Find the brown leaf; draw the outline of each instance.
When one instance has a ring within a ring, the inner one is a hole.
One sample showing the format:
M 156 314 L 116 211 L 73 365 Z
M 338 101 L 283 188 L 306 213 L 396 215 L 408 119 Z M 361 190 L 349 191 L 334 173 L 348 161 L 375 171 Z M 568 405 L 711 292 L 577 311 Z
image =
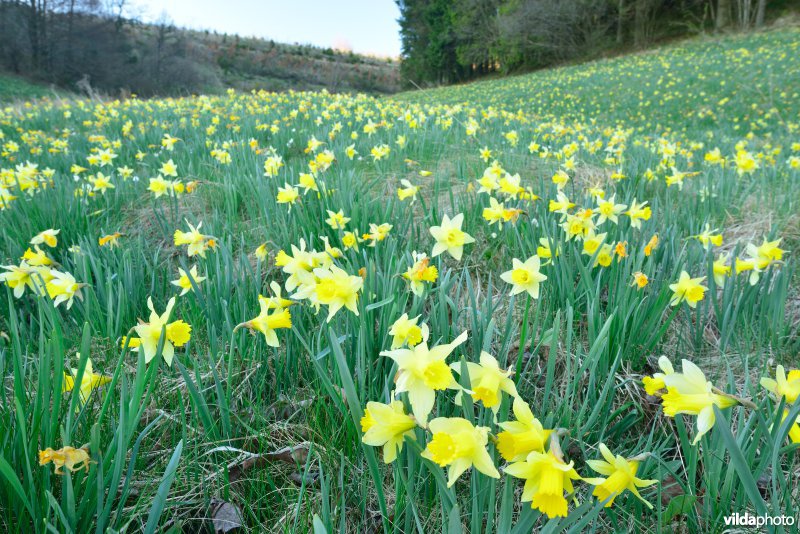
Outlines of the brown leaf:
M 242 513 L 238 506 L 228 502 L 217 499 L 212 499 L 211 504 L 211 517 L 215 534 L 224 534 L 243 527 L 243 518 Z
M 271 415 L 277 420 L 287 420 L 291 418 L 300 411 L 310 407 L 314 399 L 312 398 L 300 400 L 295 400 L 281 394 L 277 400 L 268 408 L 267 413 Z
M 248 458 L 239 463 L 232 463 L 227 466 L 228 470 L 228 476 L 230 483 L 235 482 L 240 479 L 245 472 L 255 467 L 261 467 L 265 465 L 267 461 L 267 459 L 261 455 L 257 455 Z
M 308 457 L 309 449 L 309 444 L 305 442 L 291 447 L 286 447 L 274 452 L 264 454 L 263 456 L 269 460 L 280 461 L 293 465 L 300 464 L 305 464 Z
M 294 472 L 289 475 L 290 480 L 294 482 L 299 485 L 305 484 L 307 486 L 315 485 L 317 483 L 319 476 L 318 472 L 314 471 L 310 471 L 303 474 L 298 472 Z

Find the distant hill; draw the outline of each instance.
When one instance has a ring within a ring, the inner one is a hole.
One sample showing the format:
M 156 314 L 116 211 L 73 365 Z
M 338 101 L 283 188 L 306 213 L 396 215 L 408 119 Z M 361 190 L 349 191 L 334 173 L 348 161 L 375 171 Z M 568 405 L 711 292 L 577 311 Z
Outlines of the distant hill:
M 170 23 L 146 24 L 103 9 L 98 3 L 87 0 L 75 0 L 73 8 L 43 9 L 40 3 L 24 3 L 0 0 L 0 71 L 48 86 L 53 85 L 76 92 L 114 95 L 136 93 L 142 96 L 218 93 L 230 87 L 242 90 L 262 89 L 270 91 L 326 89 L 333 92 L 393 93 L 400 89 L 398 61 L 388 58 L 378 58 L 307 45 L 277 43 L 269 40 L 178 28 Z
M 386 58 L 379 58 L 306 45 L 294 45 L 279 43 L 269 40 L 217 34 L 209 32 L 185 31 L 192 41 L 206 49 L 220 70 L 221 80 L 225 86 L 246 90 L 262 88 L 277 91 L 289 89 L 346 91 L 351 90 L 367 92 L 394 93 L 400 90 L 399 67 L 397 60 Z

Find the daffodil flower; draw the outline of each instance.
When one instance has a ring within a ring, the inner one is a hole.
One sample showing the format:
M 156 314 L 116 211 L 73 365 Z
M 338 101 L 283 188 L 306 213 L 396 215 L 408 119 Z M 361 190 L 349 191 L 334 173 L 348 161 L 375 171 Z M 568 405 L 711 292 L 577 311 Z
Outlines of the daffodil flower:
M 519 397 L 515 397 L 512 408 L 516 420 L 501 422 L 497 424 L 504 430 L 497 435 L 497 449 L 505 460 L 509 462 L 516 461 L 523 461 L 532 452 L 544 452 L 546 443 L 553 431 L 544 428 L 542 424 L 533 414 L 528 404 Z
M 512 258 L 512 269 L 501 274 L 500 278 L 504 281 L 512 285 L 512 289 L 510 295 L 515 295 L 524 291 L 528 293 L 532 299 L 537 299 L 539 296 L 539 287 L 541 282 L 547 280 L 547 276 L 540 272 L 540 259 L 538 255 L 533 255 L 524 262 L 516 258 Z
M 187 221 L 186 224 L 189 226 L 190 232 L 184 232 L 180 230 L 176 230 L 173 237 L 175 246 L 188 245 L 186 254 L 190 257 L 197 255 L 204 258 L 208 248 L 214 246 L 214 241 L 212 237 L 201 233 L 200 230 L 202 222 L 195 227 Z
M 443 467 L 448 466 L 448 487 L 452 487 L 460 476 L 473 465 L 479 472 L 493 478 L 499 478 L 500 474 L 494 465 L 491 457 L 486 449 L 488 441 L 489 427 L 476 427 L 464 418 L 449 418 L 441 417 L 434 419 L 430 422 L 429 428 L 432 433 L 432 438 L 421 456 L 432 461 Z
M 414 416 L 421 425 L 425 425 L 434 405 L 436 391 L 459 388 L 445 360 L 455 349 L 467 339 L 466 330 L 451 343 L 428 348 L 429 329 L 425 323 L 421 328 L 422 334 L 422 339 L 420 343 L 411 348 L 397 349 L 381 352 L 380 355 L 388 357 L 394 360 L 399 368 L 395 379 L 398 393 L 407 392 Z
M 420 297 L 424 292 L 424 282 L 432 283 L 436 281 L 438 277 L 438 271 L 436 267 L 430 265 L 430 260 L 425 253 L 419 253 L 413 252 L 411 256 L 415 259 L 415 263 L 401 276 L 409 281 L 412 293 Z
M 171 284 L 181 289 L 180 297 L 193 290 L 192 280 L 197 286 L 207 278 L 199 275 L 197 271 L 197 265 L 191 267 L 190 271 L 187 273 L 184 269 L 180 268 L 178 269 L 180 277 L 177 280 L 171 281 Z
M 412 347 L 416 345 L 422 341 L 422 330 L 417 323 L 420 316 L 418 315 L 412 319 L 409 318 L 407 313 L 405 313 L 393 323 L 388 332 L 393 337 L 391 349 L 396 349 L 405 345 Z
M 570 495 L 575 491 L 572 482 L 581 478 L 574 469 L 573 462 L 566 464 L 563 459 L 560 448 L 556 444 L 552 436 L 549 452 L 532 451 L 524 461 L 511 463 L 504 468 L 504 472 L 513 477 L 525 480 L 521 502 L 531 502 L 531 508 L 538 510 L 549 518 L 562 517 L 567 517 L 568 504 L 565 494 Z
M 446 251 L 454 258 L 458 261 L 461 259 L 464 245 L 475 242 L 473 237 L 461 230 L 464 218 L 463 214 L 460 213 L 451 219 L 445 214 L 441 225 L 429 228 L 430 233 L 436 241 L 432 253 L 433 258 Z
M 761 386 L 774 395 L 779 402 L 781 398 L 785 398 L 787 404 L 793 404 L 800 395 L 800 370 L 795 369 L 789 370 L 788 377 L 782 365 L 777 365 L 775 379 L 766 377 L 762 377 L 760 381 Z
M 657 479 L 641 479 L 636 477 L 641 460 L 644 459 L 644 455 L 631 459 L 627 459 L 619 455 L 614 456 L 604 443 L 599 443 L 599 449 L 604 460 L 588 460 L 587 463 L 592 469 L 606 477 L 584 478 L 584 481 L 595 486 L 592 494 L 600 501 L 607 501 L 604 507 L 611 507 L 615 499 L 626 490 L 630 491 L 649 508 L 653 509 L 653 505 L 641 496 L 638 489 L 650 486 L 657 483 Z
M 41 232 L 35 236 L 31 239 L 30 244 L 34 245 L 45 244 L 52 248 L 57 246 L 57 236 L 61 230 L 55 229 L 48 229 Z
M 56 450 L 49 448 L 39 452 L 39 465 L 43 466 L 53 462 L 55 466 L 54 474 L 64 474 L 62 467 L 66 467 L 71 473 L 84 468 L 88 474 L 90 461 L 87 447 L 77 448 L 65 446 L 60 449 Z
M 659 379 L 663 381 L 667 391 L 661 396 L 665 416 L 674 417 L 679 414 L 684 414 L 697 416 L 697 433 L 693 441 L 694 445 L 715 425 L 715 415 L 713 405 L 723 409 L 737 404 L 739 401 L 730 396 L 721 394 L 716 392 L 701 370 L 693 363 L 684 359 L 682 363 L 682 372 L 667 372 Z
M 705 280 L 705 277 L 692 278 L 686 271 L 682 271 L 677 282 L 669 285 L 669 287 L 673 292 L 670 302 L 671 307 L 677 305 L 684 301 L 692 308 L 696 307 L 697 303 L 703 300 L 705 292 L 708 288 L 701 283 Z
M 274 302 L 259 296 L 260 312 L 258 316 L 250 320 L 236 326 L 235 331 L 243 327 L 260 332 L 264 335 L 267 345 L 274 347 L 279 347 L 279 341 L 276 332 L 279 329 L 288 329 L 292 327 L 290 310 L 273 306 Z
M 309 299 L 317 308 L 321 305 L 326 305 L 328 309 L 328 323 L 341 308 L 346 308 L 358 316 L 358 296 L 363 287 L 363 279 L 359 276 L 350 275 L 342 269 L 334 265 L 327 268 L 314 268 L 313 273 L 313 281 L 304 283 L 302 287 L 294 294 L 292 298 L 303 299 Z
M 377 402 L 368 402 L 360 423 L 363 434 L 362 442 L 371 446 L 382 446 L 384 463 L 391 463 L 397 458 L 397 454 L 402 450 L 405 436 L 414 437 L 413 430 L 416 426 L 416 420 L 405 413 L 403 401 L 395 400 L 388 404 L 384 404 Z
M 111 377 L 105 376 L 94 372 L 91 359 L 87 359 L 84 369 L 79 388 L 79 403 L 76 407 L 77 412 L 88 401 L 92 391 L 102 386 L 111 381 Z M 78 374 L 79 370 L 73 367 L 70 372 L 73 374 L 64 373 L 64 380 L 62 388 L 62 392 L 68 392 L 73 390 Z
M 499 412 L 502 391 L 515 398 L 518 394 L 514 383 L 510 377 L 513 373 L 512 369 L 505 370 L 501 369 L 496 359 L 489 353 L 482 351 L 479 359 L 480 363 L 466 362 L 470 385 L 470 395 L 477 402 L 482 402 L 485 407 L 491 409 L 495 415 Z M 459 361 L 450 364 L 450 368 L 457 373 L 461 373 L 462 365 Z
M 78 297 L 79 301 L 83 299 L 81 288 L 85 287 L 86 283 L 78 283 L 74 277 L 69 273 L 58 271 L 52 268 L 49 272 L 50 278 L 45 285 L 48 295 L 53 301 L 54 306 L 58 306 L 62 303 L 66 302 L 66 308 L 70 309 L 73 303 L 73 298 Z
M 170 316 L 175 303 L 175 297 L 171 297 L 168 303 L 165 312 L 160 315 L 155 312 L 152 298 L 148 298 L 148 307 L 151 311 L 149 322 L 142 322 L 134 328 L 139 340 L 137 346 L 132 350 L 140 350 L 144 352 L 145 362 L 149 363 L 156 355 L 158 346 L 161 340 L 162 330 L 165 330 L 165 338 L 163 342 L 162 355 L 167 365 L 171 367 L 175 348 L 183 346 L 191 339 L 191 326 L 181 320 L 169 322 Z

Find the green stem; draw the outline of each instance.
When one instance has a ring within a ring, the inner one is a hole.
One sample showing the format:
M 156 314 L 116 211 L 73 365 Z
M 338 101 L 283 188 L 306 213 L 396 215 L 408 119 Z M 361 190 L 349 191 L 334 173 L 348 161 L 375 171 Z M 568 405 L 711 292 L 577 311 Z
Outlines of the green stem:
M 525 345 L 527 341 L 527 335 L 528 319 L 531 301 L 530 294 L 527 294 L 526 304 L 523 319 L 519 349 L 515 369 L 515 376 L 519 376 L 521 372 L 524 350 Z

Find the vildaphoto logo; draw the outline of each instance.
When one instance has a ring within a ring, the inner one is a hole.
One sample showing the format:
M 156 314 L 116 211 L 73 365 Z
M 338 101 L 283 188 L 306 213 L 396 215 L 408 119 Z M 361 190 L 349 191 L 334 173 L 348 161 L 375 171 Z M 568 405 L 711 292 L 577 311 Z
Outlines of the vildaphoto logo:
M 796 520 L 795 516 L 774 515 L 776 516 L 764 515 L 753 515 L 746 512 L 742 513 L 737 513 L 724 517 L 724 522 L 726 526 L 753 526 L 757 527 L 770 526 L 791 526 L 795 524 Z

